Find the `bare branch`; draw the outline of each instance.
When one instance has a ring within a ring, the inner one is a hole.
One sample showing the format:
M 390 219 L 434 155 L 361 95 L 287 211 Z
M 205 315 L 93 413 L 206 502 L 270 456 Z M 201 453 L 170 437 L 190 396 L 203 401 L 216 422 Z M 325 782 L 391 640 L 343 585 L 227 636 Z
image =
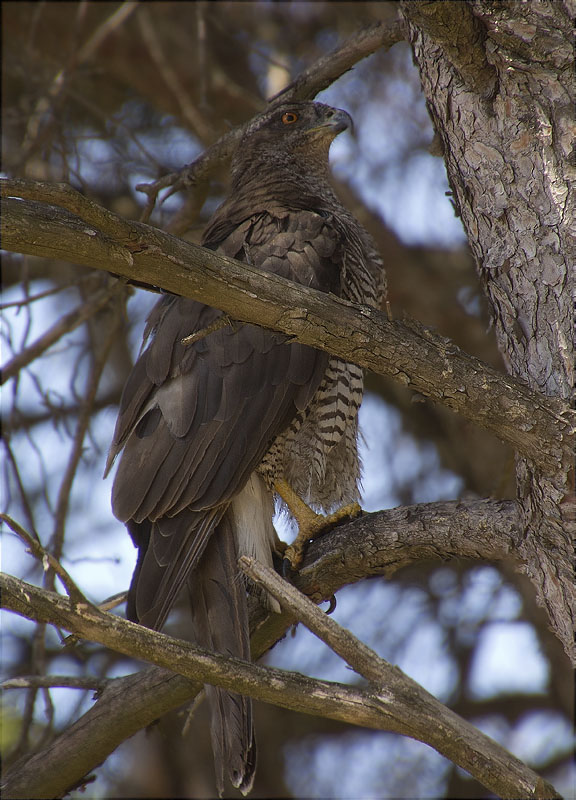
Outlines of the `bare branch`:
M 178 73 L 171 64 L 167 54 L 163 49 L 152 18 L 148 10 L 144 6 L 140 8 L 138 16 L 139 29 L 147 49 L 164 82 L 167 92 L 170 92 L 181 112 L 183 118 L 195 133 L 204 141 L 214 138 L 212 129 L 207 125 L 202 114 L 193 105 L 186 89 L 179 77 Z
M 124 591 L 115 594 L 104 601 L 98 604 L 98 608 L 102 611 L 110 611 L 126 602 L 128 592 Z
M 310 545 L 303 567 L 297 576 L 297 587 L 318 602 L 327 598 L 344 585 L 371 575 L 391 575 L 403 566 L 433 560 L 443 563 L 453 557 L 476 558 L 485 561 L 514 560 L 522 534 L 515 503 L 504 501 L 483 501 L 434 503 L 384 511 L 363 517 L 333 530 Z M 44 785 L 56 793 L 79 780 L 101 762 L 127 738 L 165 713 L 193 699 L 202 686 L 161 668 L 151 668 L 138 675 L 126 677 L 112 683 L 89 711 L 20 770 L 23 791 L 41 776 Z M 260 606 L 253 610 L 252 656 L 257 659 L 284 635 L 295 618 L 286 614 L 263 614 Z
M 78 66 L 94 56 L 95 53 L 109 36 L 117 31 L 118 29 L 138 7 L 139 3 L 135 0 L 124 0 L 96 29 L 86 42 L 81 47 L 75 57 L 74 64 Z
M 56 426 L 60 422 L 76 416 L 81 412 L 82 404 L 68 405 L 57 405 L 53 403 L 45 410 L 35 412 L 25 413 L 19 412 L 15 419 L 8 419 L 4 421 L 3 432 L 5 436 L 12 436 L 19 432 L 28 430 L 47 421 L 52 421 Z M 99 394 L 93 405 L 94 412 L 118 403 L 120 392 L 117 388 Z
M 285 102 L 311 100 L 353 67 L 358 62 L 382 48 L 388 49 L 408 36 L 403 18 L 391 22 L 378 22 L 365 28 L 349 38 L 329 53 L 319 59 L 305 70 L 292 82 L 268 101 L 271 103 L 281 100 Z
M 89 427 L 93 411 L 93 404 L 97 394 L 101 378 L 108 359 L 108 355 L 115 342 L 119 330 L 120 318 L 118 313 L 107 331 L 105 340 L 95 353 L 86 385 L 86 391 L 78 418 L 72 447 L 59 489 L 54 515 L 55 524 L 51 539 L 53 552 L 57 559 L 61 558 L 63 553 L 65 528 L 71 494 L 72 486 L 77 474 L 78 465 L 83 452 L 84 440 Z M 53 588 L 53 575 L 48 573 L 47 588 Z M 116 296 L 120 294 L 119 287 L 123 292 L 126 288 L 121 284 L 114 287 Z
M 172 669 L 191 680 L 211 683 L 287 708 L 378 729 L 389 730 L 426 742 L 472 774 L 485 785 L 503 798 L 525 797 L 544 798 L 559 798 L 552 786 L 493 741 L 448 709 L 398 669 L 390 667 L 385 687 L 372 684 L 364 689 L 307 678 L 299 674 L 252 664 L 205 651 L 200 648 L 88 607 L 73 608 L 69 600 L 7 576 L 1 576 L 0 581 L 3 591 L 3 607 L 30 618 L 65 627 L 77 635 L 97 641 L 122 653 Z M 5 786 L 5 792 L 12 798 L 55 796 L 44 786 L 37 794 L 36 787 L 17 785 L 18 777 L 14 775 L 14 781 Z
M 20 308 L 47 297 L 56 294 L 69 288 L 69 285 L 60 285 L 44 291 L 32 296 L 25 296 L 23 299 L 0 304 L 0 311 L 10 308 Z
M 49 184 L 41 184 L 40 195 L 47 202 L 61 203 L 102 224 L 101 231 L 86 230 L 82 221 L 56 209 L 43 213 L 41 206 L 20 200 L 3 201 L 3 245 L 7 250 L 51 257 L 57 253 L 61 258 L 114 272 L 132 280 L 203 301 L 244 322 L 251 322 L 283 332 L 302 343 L 314 346 L 383 375 L 387 375 L 428 398 L 441 403 L 492 432 L 511 445 L 546 472 L 555 473 L 561 464 L 572 463 L 573 412 L 561 400 L 533 393 L 521 382 L 460 351 L 454 344 L 413 321 L 391 321 L 383 313 L 319 292 L 189 243 L 138 222 L 125 221 L 74 192 L 58 184 L 56 195 L 48 201 Z M 34 196 L 34 181 L 0 181 L 4 196 Z
M 24 162 L 37 147 L 42 133 L 42 124 L 47 113 L 55 103 L 62 98 L 63 90 L 69 79 L 71 71 L 92 58 L 96 52 L 108 37 L 118 29 L 139 5 L 135 0 L 124 0 L 117 9 L 100 24 L 89 38 L 77 51 L 67 67 L 58 71 L 51 84 L 47 95 L 40 98 L 29 120 L 25 138 L 22 147 L 22 162 Z
M 467 559 L 489 563 L 510 562 L 519 570 L 523 566 L 517 555 L 523 531 L 515 501 L 483 499 L 439 502 L 412 505 L 366 514 L 338 527 L 309 544 L 305 560 L 294 581 L 298 588 L 317 602 L 327 599 L 344 585 L 366 577 L 382 575 L 389 579 L 400 569 L 424 562 L 443 562 L 455 559 Z
M 272 569 L 247 556 L 242 556 L 239 560 L 239 564 L 244 573 L 256 583 L 264 587 L 272 596 L 276 598 L 284 610 L 291 614 L 347 662 L 352 669 L 368 680 L 384 686 L 393 684 L 399 670 L 382 659 L 371 649 L 327 614 L 322 611 L 305 595 L 285 580 Z
M 92 201 L 65 182 L 55 183 L 40 181 L 33 181 L 26 179 L 2 179 L 0 183 L 3 198 L 13 197 L 32 200 L 65 209 L 89 225 L 93 225 L 96 230 L 84 229 L 84 233 L 88 236 L 96 236 L 100 233 L 110 238 L 110 244 L 120 260 L 131 262 L 130 252 L 126 247 L 114 248 L 114 240 L 128 244 L 135 233 L 132 228 L 132 223 L 113 213 L 102 206 Z

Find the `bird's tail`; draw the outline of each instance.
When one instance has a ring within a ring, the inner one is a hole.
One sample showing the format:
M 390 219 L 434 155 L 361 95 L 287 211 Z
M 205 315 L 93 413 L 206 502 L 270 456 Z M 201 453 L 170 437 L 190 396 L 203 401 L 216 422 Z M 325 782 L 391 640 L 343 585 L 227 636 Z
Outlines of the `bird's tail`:
M 201 646 L 219 653 L 250 660 L 249 624 L 245 583 L 238 571 L 238 549 L 231 516 L 226 512 L 209 539 L 202 557 L 200 569 L 193 571 L 188 580 L 194 639 Z M 251 790 L 256 766 L 256 750 L 251 699 L 207 684 L 206 693 L 211 709 L 211 734 L 217 785 L 220 796 L 224 789 L 224 777 L 227 772 L 231 782 L 245 794 Z

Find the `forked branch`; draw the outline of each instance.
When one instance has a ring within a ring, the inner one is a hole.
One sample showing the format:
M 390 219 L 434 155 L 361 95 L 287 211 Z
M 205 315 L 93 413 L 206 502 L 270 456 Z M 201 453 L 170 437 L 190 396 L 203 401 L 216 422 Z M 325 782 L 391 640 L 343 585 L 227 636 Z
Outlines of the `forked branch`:
M 41 589 L 8 576 L 0 576 L 3 607 L 29 618 L 66 628 L 76 635 L 100 643 L 126 655 L 168 668 L 193 681 L 208 682 L 287 708 L 375 729 L 388 730 L 424 741 L 473 774 L 479 781 L 502 797 L 558 798 L 554 788 L 504 749 L 452 712 L 398 669 L 382 662 L 377 673 L 386 680 L 360 688 L 308 678 L 302 675 L 221 656 L 86 606 L 74 606 L 69 599 Z M 4 792 L 9 797 L 54 797 L 43 789 L 38 793 L 30 785 L 23 787 L 19 775 L 7 776 Z

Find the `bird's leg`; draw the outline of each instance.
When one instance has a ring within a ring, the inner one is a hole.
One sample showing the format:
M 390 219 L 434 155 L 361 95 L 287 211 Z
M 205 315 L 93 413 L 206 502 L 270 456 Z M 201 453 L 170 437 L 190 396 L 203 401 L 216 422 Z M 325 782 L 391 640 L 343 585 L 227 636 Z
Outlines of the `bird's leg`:
M 285 503 L 298 524 L 298 533 L 295 540 L 287 547 L 284 553 L 284 566 L 289 568 L 297 569 L 302 559 L 305 545 L 311 540 L 315 539 L 319 534 L 342 520 L 355 517 L 362 513 L 361 507 L 356 502 L 346 505 L 329 515 L 323 515 L 315 513 L 295 492 L 285 479 L 278 479 L 274 485 L 274 489 Z

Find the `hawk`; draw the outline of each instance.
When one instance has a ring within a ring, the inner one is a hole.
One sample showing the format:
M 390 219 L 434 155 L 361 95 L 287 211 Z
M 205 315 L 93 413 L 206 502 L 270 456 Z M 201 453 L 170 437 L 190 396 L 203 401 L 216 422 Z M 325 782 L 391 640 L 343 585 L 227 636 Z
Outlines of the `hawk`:
M 154 629 L 161 629 L 178 596 L 186 589 L 189 598 L 191 638 L 201 646 L 245 659 L 250 658 L 246 586 L 239 576 L 238 556 L 246 553 L 271 566 L 273 552 L 283 553 L 272 523 L 275 498 L 286 504 L 301 526 L 298 538 L 285 554 L 296 568 L 305 542 L 322 523 L 316 512 L 330 512 L 359 500 L 358 412 L 364 379 L 360 367 L 288 339 L 285 335 L 250 324 L 214 325 L 223 312 L 191 299 L 166 294 L 149 315 L 142 352 L 128 378 L 121 402 L 107 467 L 121 454 L 112 492 L 113 512 L 126 526 L 139 553 L 128 596 L 127 618 Z M 230 194 L 208 223 L 202 246 L 296 282 L 359 303 L 380 306 L 384 283 L 382 263 L 368 234 L 338 200 L 331 187 L 327 153 L 334 138 L 352 124 L 348 113 L 317 102 L 277 103 L 248 126 L 232 161 Z M 225 774 L 245 794 L 251 789 L 257 760 L 250 699 L 207 685 L 212 714 L 211 732 L 218 790 L 223 791 Z M 189 344 L 185 338 L 208 328 L 212 331 Z

